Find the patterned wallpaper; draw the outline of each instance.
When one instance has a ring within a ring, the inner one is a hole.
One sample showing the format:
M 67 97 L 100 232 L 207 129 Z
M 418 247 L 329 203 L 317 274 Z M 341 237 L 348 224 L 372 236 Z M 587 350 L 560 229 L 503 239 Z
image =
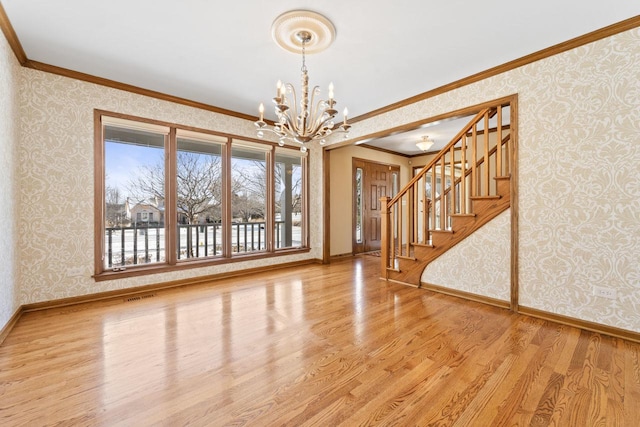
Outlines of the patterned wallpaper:
M 17 181 L 14 168 L 18 135 L 18 109 L 19 65 L 4 36 L 0 36 L 0 222 L 2 226 L 2 236 L 0 243 L 0 330 L 4 327 L 19 307 L 18 293 L 17 262 L 16 248 L 18 247 L 15 195 L 17 190 Z
M 18 152 L 19 178 L 22 186 L 19 195 L 19 267 L 21 274 L 20 303 L 25 304 L 95 293 L 267 265 L 321 257 L 322 232 L 321 219 L 322 179 L 310 179 L 310 227 L 312 251 L 308 253 L 158 274 L 154 275 L 101 282 L 95 282 L 91 277 L 93 270 L 93 216 L 93 110 L 100 109 L 250 137 L 255 137 L 255 128 L 251 122 L 210 112 L 29 69 L 21 69 L 23 83 L 20 90 L 21 142 Z M 312 148 L 310 155 L 310 177 L 322 177 L 321 149 L 317 146 Z M 82 269 L 82 276 L 69 275 L 69 269 Z
M 367 135 L 391 127 L 516 93 L 519 98 L 519 292 L 521 305 L 576 318 L 640 332 L 640 182 L 640 28 L 630 30 L 411 105 L 359 123 L 350 130 L 352 137 Z M 618 297 L 613 300 L 593 295 L 595 286 L 614 289 Z M 488 265 L 482 275 L 492 274 Z
M 421 282 L 481 295 L 508 302 L 510 298 L 510 262 L 511 210 L 508 209 L 461 242 L 429 264 L 421 276 Z

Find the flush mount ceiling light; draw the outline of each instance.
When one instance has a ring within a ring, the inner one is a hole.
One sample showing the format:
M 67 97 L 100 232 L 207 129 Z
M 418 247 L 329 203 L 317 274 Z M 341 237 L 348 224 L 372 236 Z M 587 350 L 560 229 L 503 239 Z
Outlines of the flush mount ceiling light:
M 427 136 L 423 136 L 421 141 L 419 141 L 416 145 L 421 151 L 426 152 L 434 145 L 434 141 L 428 138 L 430 137 Z
M 315 99 L 321 95 L 318 85 L 309 94 L 309 83 L 308 72 L 305 61 L 305 54 L 321 52 L 329 46 L 335 37 L 335 27 L 327 18 L 314 12 L 296 10 L 280 15 L 272 25 L 272 36 L 277 44 L 285 50 L 302 53 L 301 82 L 302 87 L 299 100 L 292 84 L 277 82 L 276 95 L 273 99 L 277 120 L 273 127 L 269 127 L 264 121 L 264 106 L 261 102 L 259 109 L 260 117 L 255 123 L 258 137 L 262 138 L 267 130 L 278 135 L 280 145 L 284 145 L 286 139 L 302 144 L 301 151 L 307 151 L 305 144 L 313 140 L 319 140 L 321 144 L 325 144 L 325 138 L 332 133 L 335 127 L 334 117 L 339 113 L 335 108 L 336 102 L 333 91 L 333 83 L 328 86 L 328 100 Z M 345 107 L 343 114 L 343 123 L 337 127 L 347 138 L 350 126 L 347 122 L 348 111 Z

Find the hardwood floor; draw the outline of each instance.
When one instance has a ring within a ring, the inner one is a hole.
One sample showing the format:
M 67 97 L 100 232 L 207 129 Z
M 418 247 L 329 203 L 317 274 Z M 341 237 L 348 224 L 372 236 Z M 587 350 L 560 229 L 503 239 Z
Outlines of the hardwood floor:
M 164 291 L 127 300 L 122 299 L 24 314 L 0 349 L 0 426 L 83 425 L 134 426 L 158 425 L 353 426 L 357 425 L 522 426 L 637 426 L 640 418 L 640 345 L 627 341 L 515 314 L 506 310 L 379 280 L 379 258 L 365 256 L 324 265 L 305 266 Z

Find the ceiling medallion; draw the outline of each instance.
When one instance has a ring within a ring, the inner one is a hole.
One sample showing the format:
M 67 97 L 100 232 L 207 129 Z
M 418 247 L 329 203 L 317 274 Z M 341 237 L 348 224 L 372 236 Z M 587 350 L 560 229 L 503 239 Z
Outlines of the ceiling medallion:
M 264 106 L 261 102 L 259 109 L 260 117 L 255 123 L 258 137 L 262 139 L 265 130 L 277 134 L 281 147 L 287 139 L 302 144 L 301 151 L 306 152 L 307 148 L 304 144 L 313 140 L 319 140 L 322 146 L 325 142 L 325 138 L 331 134 L 335 126 L 334 118 L 338 112 L 334 107 L 337 103 L 334 97 L 332 82 L 328 89 L 328 100 L 316 100 L 320 95 L 320 89 L 316 85 L 309 94 L 308 72 L 305 61 L 305 55 L 320 52 L 330 46 L 335 37 L 335 27 L 326 17 L 311 11 L 290 11 L 279 16 L 272 24 L 272 37 L 281 48 L 294 53 L 301 52 L 302 57 L 301 78 L 302 87 L 299 100 L 292 84 L 279 81 L 276 86 L 276 95 L 273 99 L 277 121 L 271 129 L 264 121 Z M 347 122 L 348 111 L 345 107 L 343 122 L 337 128 L 345 133 L 345 139 L 350 126 Z

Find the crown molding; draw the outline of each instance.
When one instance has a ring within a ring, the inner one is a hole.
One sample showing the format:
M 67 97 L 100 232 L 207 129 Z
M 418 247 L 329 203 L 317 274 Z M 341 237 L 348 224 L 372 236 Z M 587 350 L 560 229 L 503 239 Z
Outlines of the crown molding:
M 24 50 L 11 24 L 4 8 L 0 2 L 0 28 L 4 34 L 7 40 L 9 45 L 13 51 L 19 63 L 24 66 L 27 63 L 28 59 Z

